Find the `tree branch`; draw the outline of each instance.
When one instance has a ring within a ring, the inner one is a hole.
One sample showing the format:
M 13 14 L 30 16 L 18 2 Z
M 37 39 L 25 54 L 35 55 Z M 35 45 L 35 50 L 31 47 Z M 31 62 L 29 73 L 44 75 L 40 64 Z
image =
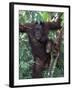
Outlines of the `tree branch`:
M 47 32 L 50 30 L 56 30 L 61 29 L 61 21 L 60 17 L 62 16 L 62 14 L 57 18 L 55 19 L 57 20 L 50 22 L 43 22 L 43 25 L 41 24 L 39 24 L 43 26 L 43 30 L 45 30 Z M 23 25 L 19 24 L 19 31 L 22 32 L 27 32 L 27 31 L 32 29 L 32 31 L 35 27 L 36 25 L 36 21 L 35 23 L 27 23 Z

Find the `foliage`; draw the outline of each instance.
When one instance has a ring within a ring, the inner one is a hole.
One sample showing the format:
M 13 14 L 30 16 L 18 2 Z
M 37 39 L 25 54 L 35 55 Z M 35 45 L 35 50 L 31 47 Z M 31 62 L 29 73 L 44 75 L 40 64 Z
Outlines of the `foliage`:
M 31 46 L 30 48 L 28 37 L 26 33 L 19 33 L 19 79 L 27 79 L 32 78 L 31 73 L 32 75 L 32 68 L 33 62 L 34 64 L 33 57 L 31 51 Z M 40 22 L 41 21 L 46 21 L 44 22 L 50 21 L 57 12 L 50 12 L 36 11 L 26 11 L 20 10 L 19 13 L 19 23 L 23 24 L 28 23 L 35 22 L 36 21 Z M 62 41 L 61 46 L 60 54 L 60 58 L 58 62 L 57 63 L 53 77 L 63 77 L 64 75 L 64 43 L 63 42 L 65 41 Z M 53 31 L 49 32 L 48 37 L 54 40 L 56 36 L 56 32 L 51 32 Z M 46 69 L 43 73 L 43 77 L 45 78 L 48 77 L 48 69 Z M 64 15 L 62 15 L 61 17 L 62 19 L 62 23 L 61 21 L 62 25 L 64 20 Z M 62 14 L 60 13 L 59 13 L 57 14 Z

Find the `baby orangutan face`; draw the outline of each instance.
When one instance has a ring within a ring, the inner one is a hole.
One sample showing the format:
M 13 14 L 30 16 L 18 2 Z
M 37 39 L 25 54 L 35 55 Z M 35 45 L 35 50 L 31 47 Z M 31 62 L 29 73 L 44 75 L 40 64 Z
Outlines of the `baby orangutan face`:
M 46 44 L 46 53 L 50 53 L 52 49 L 53 41 L 52 40 L 48 40 L 48 42 Z

